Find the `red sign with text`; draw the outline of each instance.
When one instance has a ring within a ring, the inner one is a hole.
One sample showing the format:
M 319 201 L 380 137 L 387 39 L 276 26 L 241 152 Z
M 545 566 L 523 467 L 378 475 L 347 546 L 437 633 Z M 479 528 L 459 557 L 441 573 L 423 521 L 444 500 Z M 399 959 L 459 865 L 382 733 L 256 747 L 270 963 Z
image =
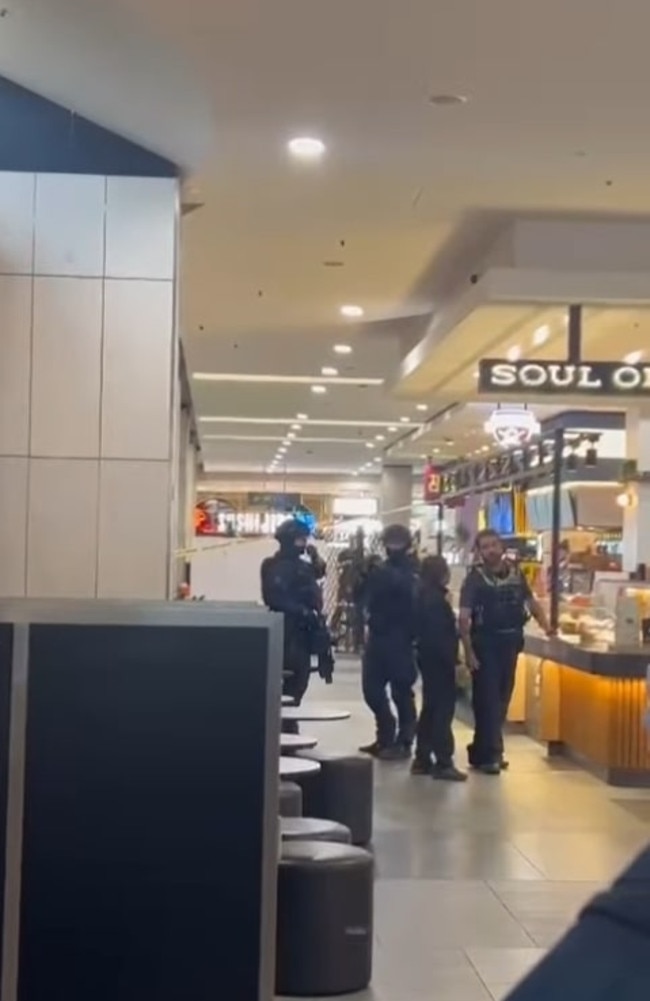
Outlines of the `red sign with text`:
M 439 503 L 441 498 L 441 475 L 439 469 L 430 463 L 426 464 L 424 472 L 424 501 L 428 504 Z

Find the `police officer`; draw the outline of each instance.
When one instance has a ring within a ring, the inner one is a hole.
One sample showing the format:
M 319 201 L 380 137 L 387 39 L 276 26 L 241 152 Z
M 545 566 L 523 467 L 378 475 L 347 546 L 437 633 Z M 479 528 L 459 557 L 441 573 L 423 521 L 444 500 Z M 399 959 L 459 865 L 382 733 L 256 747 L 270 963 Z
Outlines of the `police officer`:
M 523 574 L 505 558 L 504 546 L 498 532 L 487 530 L 478 533 L 476 543 L 477 563 L 469 572 L 462 586 L 460 598 L 459 627 L 467 665 L 472 674 L 472 688 L 475 729 L 473 742 L 468 749 L 470 766 L 486 774 L 497 775 L 508 766 L 503 756 L 503 728 L 514 686 L 517 660 L 523 646 L 525 624 L 531 614 L 547 634 L 551 633 L 544 609 L 534 597 Z
M 396 524 L 385 528 L 382 539 L 386 552 L 386 560 L 370 572 L 365 583 L 364 601 L 368 617 L 368 639 L 362 665 L 363 692 L 366 703 L 376 717 L 376 740 L 369 745 L 361 748 L 362 752 L 387 760 L 397 760 L 410 757 L 416 726 L 416 713 L 413 689 L 416 678 L 414 651 L 414 615 L 416 575 L 409 552 L 412 544 L 411 534 L 406 527 Z M 386 692 L 389 685 L 391 697 L 397 711 L 397 723 Z
M 315 547 L 308 545 L 309 532 L 305 524 L 297 518 L 290 518 L 278 527 L 275 537 L 279 544 L 277 553 L 263 561 L 261 567 L 262 600 L 270 610 L 284 613 L 284 673 L 283 693 L 293 698 L 296 705 L 300 704 L 309 684 L 314 632 L 319 626 L 323 603 L 321 590 L 318 581 L 324 577 L 327 568 Z

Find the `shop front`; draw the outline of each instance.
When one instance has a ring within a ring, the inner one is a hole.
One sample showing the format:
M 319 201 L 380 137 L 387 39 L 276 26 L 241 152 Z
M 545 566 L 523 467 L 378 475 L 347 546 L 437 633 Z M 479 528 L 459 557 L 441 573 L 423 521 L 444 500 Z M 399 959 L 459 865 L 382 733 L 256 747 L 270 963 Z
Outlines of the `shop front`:
M 543 424 L 534 439 L 472 470 L 458 468 L 447 471 L 447 489 L 481 491 L 480 524 L 503 532 L 515 558 L 524 561 L 535 594 L 546 602 L 556 635 L 550 640 L 528 629 L 508 719 L 548 746 L 550 753 L 570 756 L 614 785 L 650 786 L 650 752 L 644 727 L 650 675 L 650 523 L 650 422 L 645 418 L 644 404 L 650 401 L 650 372 L 647 366 L 609 363 L 587 364 L 574 355 L 570 362 L 512 363 L 496 359 L 480 363 L 480 391 L 501 397 L 525 391 L 573 401 L 579 396 L 608 409 L 568 410 Z
M 533 624 L 527 630 L 508 721 L 548 746 L 550 752 L 572 758 L 613 784 L 650 786 L 650 753 L 644 727 L 649 698 L 650 666 L 650 420 L 644 416 L 650 399 L 649 366 L 566 363 L 511 364 L 497 359 L 480 364 L 479 390 L 495 397 L 497 450 L 480 459 L 452 464 L 441 471 L 441 500 L 446 506 L 464 500 L 465 519 L 472 512 L 471 524 L 464 524 L 469 537 L 484 528 L 494 529 L 504 538 L 510 558 L 519 564 L 537 597 L 546 604 L 555 635 L 551 640 L 539 634 Z M 503 406 L 502 399 L 521 392 L 525 382 L 535 401 L 550 394 L 561 404 L 566 391 L 568 409 L 535 426 L 533 405 Z M 589 396 L 589 409 L 574 409 L 577 397 Z M 465 569 L 458 567 L 452 578 L 457 590 Z

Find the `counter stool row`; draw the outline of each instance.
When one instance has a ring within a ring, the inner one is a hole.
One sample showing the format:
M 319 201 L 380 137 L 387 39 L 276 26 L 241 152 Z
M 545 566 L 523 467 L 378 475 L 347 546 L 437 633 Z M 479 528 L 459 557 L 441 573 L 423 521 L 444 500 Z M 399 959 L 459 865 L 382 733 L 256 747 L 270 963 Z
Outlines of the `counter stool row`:
M 317 767 L 305 773 L 297 768 L 294 780 L 280 782 L 280 810 L 281 854 L 278 875 L 277 941 L 276 954 L 276 992 L 281 996 L 306 997 L 347 994 L 364 990 L 371 980 L 374 859 L 364 847 L 372 838 L 373 773 L 371 760 L 354 755 L 340 756 L 311 751 L 298 753 L 294 759 Z

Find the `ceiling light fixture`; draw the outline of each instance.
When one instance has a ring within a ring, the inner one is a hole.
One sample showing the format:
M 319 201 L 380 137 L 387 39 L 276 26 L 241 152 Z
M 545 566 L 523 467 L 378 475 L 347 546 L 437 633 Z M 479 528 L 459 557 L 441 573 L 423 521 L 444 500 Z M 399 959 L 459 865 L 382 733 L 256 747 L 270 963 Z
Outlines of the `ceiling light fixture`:
M 540 347 L 550 338 L 550 327 L 547 325 L 542 325 L 535 330 L 533 334 L 533 346 Z
M 375 447 L 374 443 L 372 442 L 367 442 L 366 444 L 366 448 L 370 449 L 374 449 Z
M 317 384 L 311 386 L 311 392 L 316 395 L 323 395 L 328 391 L 324 385 Z
M 321 375 L 328 377 L 335 377 L 339 375 L 338 369 L 333 367 L 325 366 L 321 368 Z
M 292 432 L 291 432 L 287 434 L 287 439 L 289 440 L 293 440 L 296 438 L 296 434 Z
M 408 417 L 404 417 L 404 416 L 400 418 L 400 422 L 403 423 L 407 424 L 411 422 L 410 421 Z
M 232 424 L 274 426 L 280 427 L 291 423 L 292 419 L 285 416 L 275 417 L 245 417 L 232 415 L 206 416 L 199 417 L 201 424 Z M 311 419 L 304 415 L 300 415 L 302 420 L 310 426 L 325 426 L 349 428 L 351 423 L 349 419 L 331 418 L 322 418 Z M 382 420 L 360 419 L 353 422 L 356 427 L 376 428 L 378 431 L 387 427 L 386 422 Z M 407 417 L 403 419 L 403 423 L 413 428 L 421 427 L 420 423 Z M 283 432 L 278 432 L 279 439 Z
M 361 318 L 364 314 L 364 310 L 361 306 L 353 304 L 347 304 L 340 307 L 340 312 L 343 317 L 351 319 Z
M 375 440 L 381 442 L 385 440 L 385 436 L 381 434 L 379 434 L 375 436 Z
M 288 142 L 287 147 L 291 155 L 297 159 L 304 161 L 315 161 L 320 159 L 324 154 L 326 150 L 325 142 L 315 137 L 304 136 L 300 136 L 292 139 Z
M 345 344 L 336 344 L 333 349 L 335 354 L 344 355 L 348 355 L 352 353 L 352 346 Z
M 429 103 L 436 107 L 454 107 L 467 104 L 469 100 L 468 96 L 460 94 L 444 93 L 434 94 L 429 97 Z
M 292 424 L 291 426 L 291 430 L 294 431 L 298 431 L 302 430 L 302 425 L 298 424 Z
M 304 413 L 297 413 L 296 415 L 297 419 L 301 421 L 304 420 L 308 420 L 308 415 Z
M 193 374 L 193 379 L 198 382 L 207 382 L 253 384 L 289 384 L 298 385 L 311 383 L 316 378 L 321 378 L 314 375 L 291 375 L 260 373 L 214 373 L 198 372 Z M 333 384 L 358 386 L 359 384 L 370 385 L 383 385 L 383 378 L 358 376 L 354 377 L 339 377 L 337 369 L 322 369 L 323 381 Z
M 518 345 L 514 345 L 508 349 L 506 356 L 509 362 L 514 362 L 518 361 L 521 357 L 521 347 Z
M 428 410 L 428 406 L 425 404 L 416 404 L 416 409 L 421 412 L 424 412 Z
M 640 363 L 643 357 L 644 353 L 642 350 L 638 350 L 629 353 L 624 356 L 622 360 L 627 365 L 636 365 Z
M 388 430 L 389 433 L 396 433 L 398 429 L 396 426 L 389 426 L 387 430 Z

